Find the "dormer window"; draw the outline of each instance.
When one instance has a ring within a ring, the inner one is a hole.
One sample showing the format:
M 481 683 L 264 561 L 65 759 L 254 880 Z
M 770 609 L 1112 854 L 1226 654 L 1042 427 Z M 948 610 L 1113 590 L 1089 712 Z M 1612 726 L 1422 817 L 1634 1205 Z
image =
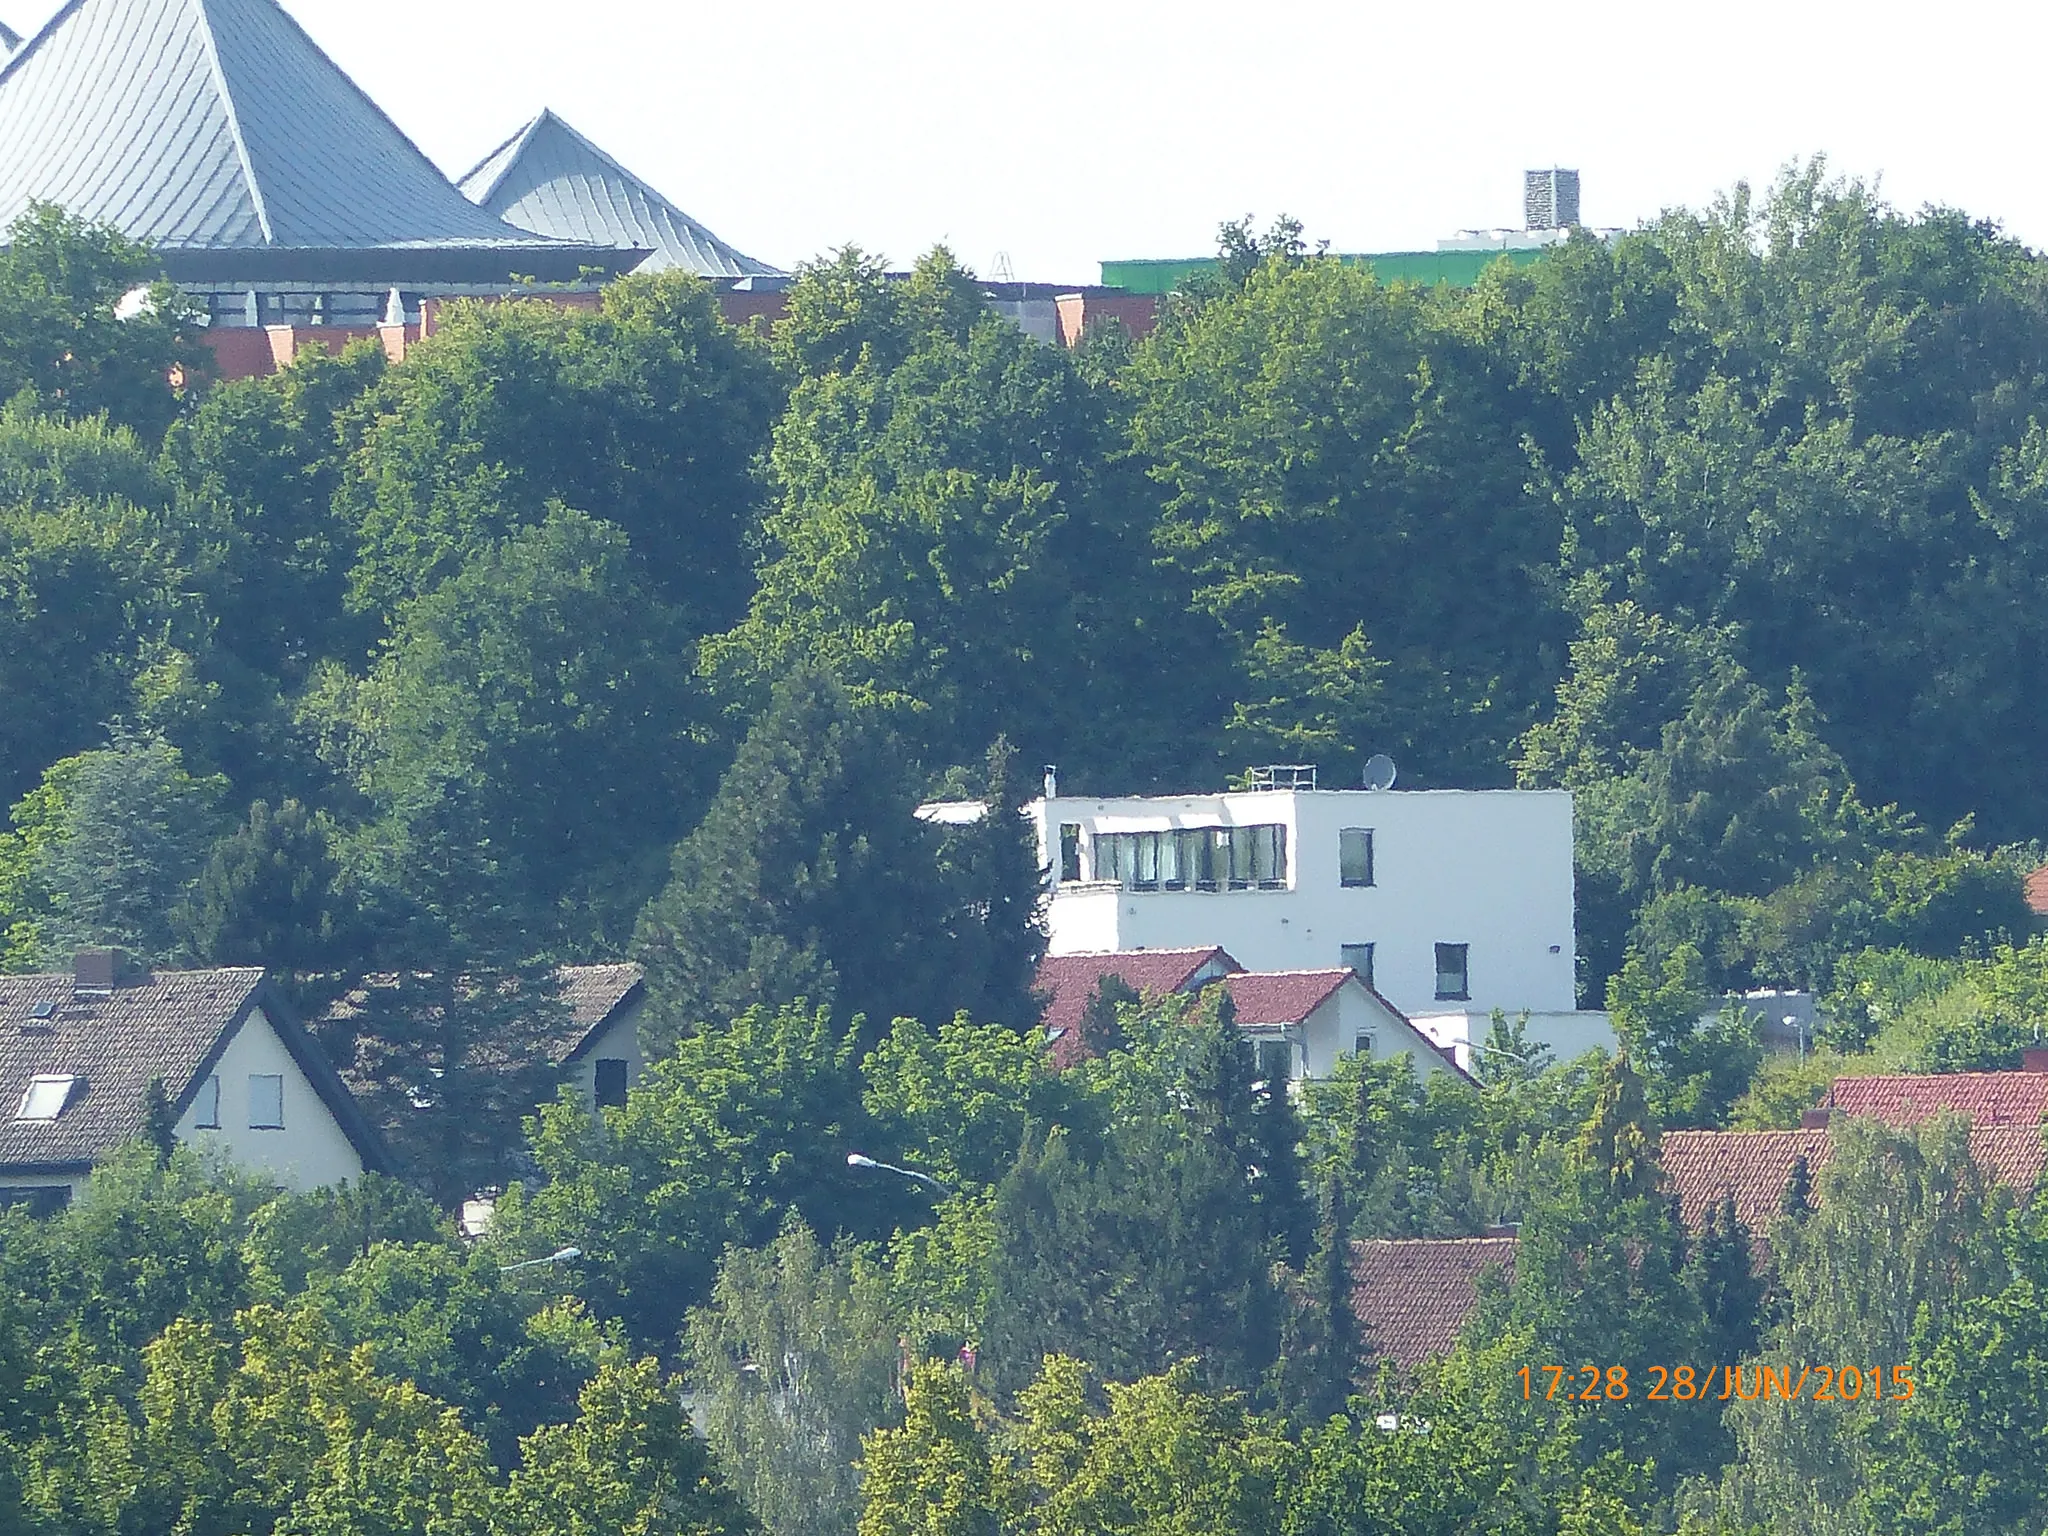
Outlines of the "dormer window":
M 68 1104 L 78 1078 L 70 1074 L 39 1074 L 31 1079 L 15 1118 L 19 1122 L 54 1122 Z

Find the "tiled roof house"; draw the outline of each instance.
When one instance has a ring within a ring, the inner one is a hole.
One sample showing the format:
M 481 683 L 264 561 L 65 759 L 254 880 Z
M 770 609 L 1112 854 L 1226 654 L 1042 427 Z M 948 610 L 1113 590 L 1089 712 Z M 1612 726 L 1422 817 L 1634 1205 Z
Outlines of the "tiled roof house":
M 1661 1161 L 1668 1187 L 1678 1199 L 1683 1220 L 1696 1230 L 1707 1208 L 1728 1194 L 1733 1197 L 1737 1216 L 1754 1236 L 1761 1237 L 1778 1211 L 1796 1160 L 1803 1156 L 1815 1181 L 1834 1150 L 1829 1129 L 1822 1126 L 1793 1130 L 1753 1131 L 1669 1131 L 1662 1138 Z M 1993 1181 L 2021 1191 L 2031 1189 L 2048 1163 L 2048 1150 L 2039 1127 L 1978 1124 L 1971 1131 L 1972 1156 Z
M 1103 978 L 1113 976 L 1141 996 L 1165 996 L 1188 991 L 1241 969 L 1236 960 L 1218 946 L 1198 948 L 1089 953 L 1044 957 L 1036 974 L 1035 989 L 1046 1000 L 1042 1018 L 1054 1064 L 1063 1068 L 1083 1059 L 1086 1050 L 1074 1033 Z
M 130 978 L 114 951 L 86 950 L 69 973 L 0 975 L 0 1200 L 50 1207 L 67 1203 L 102 1157 L 145 1132 L 150 1084 L 162 1079 L 179 1141 L 221 1146 L 235 1162 L 297 1188 L 336 1182 L 387 1168 L 386 1154 L 352 1097 L 260 968 L 152 972 Z
M 1037 974 L 1037 990 L 1047 1001 L 1043 1018 L 1054 1063 L 1064 1068 L 1082 1058 L 1085 1049 L 1075 1030 L 1103 977 L 1113 975 L 1142 995 L 1162 996 L 1220 984 L 1229 992 L 1237 1024 L 1251 1037 L 1286 1044 L 1292 1051 L 1290 1073 L 1296 1078 L 1328 1075 L 1341 1057 L 1362 1049 L 1381 1059 L 1400 1054 L 1413 1060 L 1419 1073 L 1461 1070 L 1396 1008 L 1349 969 L 1246 973 L 1223 948 L 1128 951 L 1046 957 Z
M 1352 1254 L 1353 1308 L 1364 1329 L 1364 1345 L 1373 1356 L 1390 1360 L 1406 1372 L 1451 1349 L 1475 1305 L 1480 1275 L 1489 1269 L 1499 1270 L 1504 1280 L 1512 1281 L 1518 1242 L 1512 1235 L 1442 1239 L 1385 1239 L 1354 1242 Z
M 1820 1108 L 1832 1115 L 1875 1118 L 1897 1128 L 1916 1124 L 1944 1110 L 1959 1112 L 1978 1125 L 2038 1126 L 2048 1115 L 2048 1052 L 2029 1051 L 2029 1070 L 1918 1075 L 1893 1074 L 1836 1078 L 1822 1100 Z

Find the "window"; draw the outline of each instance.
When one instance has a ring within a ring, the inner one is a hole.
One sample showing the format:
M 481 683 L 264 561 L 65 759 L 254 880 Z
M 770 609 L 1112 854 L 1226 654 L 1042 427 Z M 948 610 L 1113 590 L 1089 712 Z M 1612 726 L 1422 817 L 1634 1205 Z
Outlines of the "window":
M 43 1186 L 0 1186 L 0 1209 L 15 1207 L 25 1208 L 31 1217 L 45 1218 L 57 1215 L 67 1208 L 71 1201 L 71 1189 L 66 1185 Z
M 42 1074 L 33 1077 L 23 1096 L 16 1118 L 19 1122 L 54 1122 L 67 1105 L 77 1079 L 73 1074 Z
M 1469 944 L 1455 944 L 1439 943 L 1435 945 L 1436 969 L 1436 998 L 1440 1000 L 1464 1000 L 1469 998 Z
M 1358 1031 L 1354 1041 L 1354 1054 L 1363 1057 L 1370 1058 L 1374 1055 L 1376 1046 L 1376 1034 L 1372 1031 Z
M 1374 986 L 1374 943 L 1342 944 L 1340 951 L 1342 965 L 1351 970 L 1368 986 Z
M 272 1129 L 283 1128 L 283 1076 L 275 1074 L 251 1074 L 248 1079 L 249 1103 L 249 1128 L 254 1129 Z
M 1072 883 L 1081 881 L 1081 828 L 1079 824 L 1068 823 L 1059 825 L 1059 880 L 1064 883 Z
M 1118 882 L 1132 890 L 1285 889 L 1287 878 L 1286 827 L 1278 823 L 1233 828 L 1186 829 L 1096 834 L 1093 841 L 1095 879 Z
M 202 1129 L 218 1129 L 220 1125 L 219 1107 L 220 1097 L 220 1083 L 217 1075 L 210 1075 L 200 1084 L 194 1105 L 195 1127 Z
M 1340 831 L 1340 885 L 1345 888 L 1361 888 L 1374 886 L 1374 832 L 1370 829 L 1347 828 Z
M 595 1061 L 595 1096 L 598 1107 L 624 1107 L 627 1101 L 627 1082 L 628 1062 L 623 1059 L 600 1058 Z

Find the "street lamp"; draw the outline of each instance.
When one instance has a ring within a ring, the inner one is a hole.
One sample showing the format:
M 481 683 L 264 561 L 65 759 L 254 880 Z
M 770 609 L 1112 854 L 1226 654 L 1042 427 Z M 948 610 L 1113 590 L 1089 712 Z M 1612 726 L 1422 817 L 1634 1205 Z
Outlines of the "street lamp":
M 942 1195 L 948 1195 L 952 1193 L 949 1187 L 926 1174 L 876 1160 L 859 1153 L 848 1153 L 847 1162 L 850 1167 L 865 1169 L 875 1169 L 894 1173 L 934 1189 Z
M 571 1246 L 562 1248 L 547 1256 L 519 1262 L 505 1266 L 500 1266 L 500 1273 L 504 1274 L 539 1266 L 562 1262 L 572 1261 L 583 1256 L 579 1248 Z

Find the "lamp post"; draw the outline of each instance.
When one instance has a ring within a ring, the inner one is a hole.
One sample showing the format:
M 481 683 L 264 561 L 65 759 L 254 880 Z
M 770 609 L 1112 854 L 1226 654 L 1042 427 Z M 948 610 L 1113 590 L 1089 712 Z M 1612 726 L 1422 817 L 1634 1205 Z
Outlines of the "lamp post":
M 571 1246 L 562 1248 L 547 1256 L 518 1262 L 510 1265 L 500 1266 L 500 1274 L 506 1274 L 534 1267 L 575 1260 L 582 1257 L 582 1251 L 578 1248 Z
M 847 1162 L 850 1167 L 865 1169 L 874 1169 L 894 1173 L 934 1189 L 942 1195 L 949 1195 L 953 1192 L 943 1183 L 923 1173 L 873 1159 L 855 1151 L 847 1155 Z

